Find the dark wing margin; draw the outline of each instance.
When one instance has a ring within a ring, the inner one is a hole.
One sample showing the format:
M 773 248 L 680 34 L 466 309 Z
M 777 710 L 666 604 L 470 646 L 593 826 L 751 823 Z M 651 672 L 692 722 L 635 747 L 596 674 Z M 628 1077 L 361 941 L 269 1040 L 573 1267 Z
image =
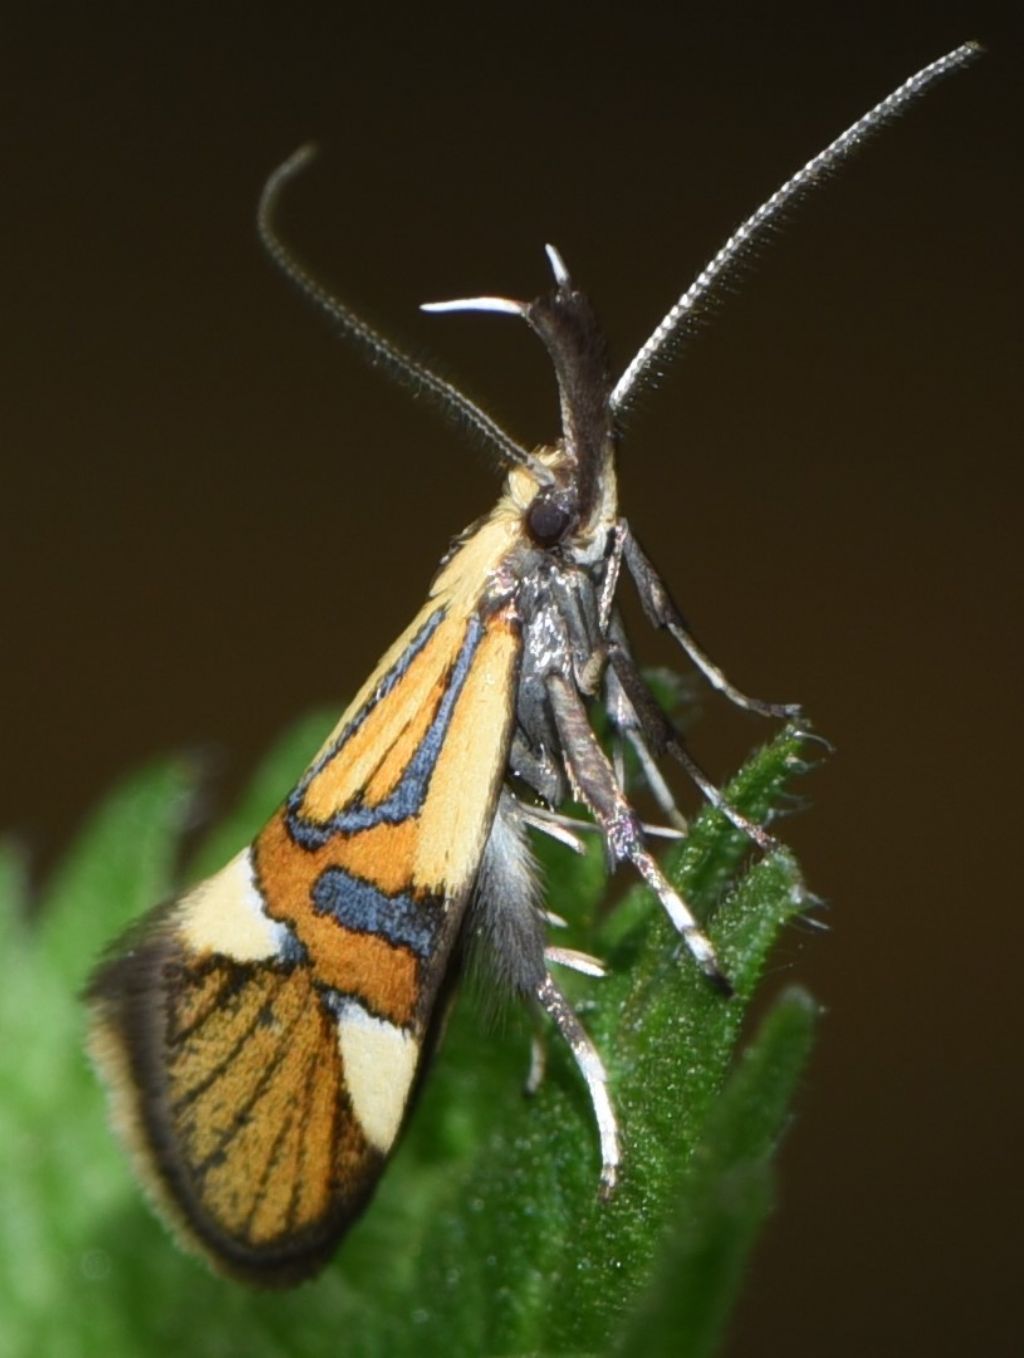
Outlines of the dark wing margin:
M 114 1121 L 130 1149 L 145 1188 L 186 1247 L 199 1251 L 218 1271 L 260 1288 L 290 1286 L 318 1272 L 371 1196 L 386 1157 L 368 1144 L 347 1096 L 335 1017 L 316 985 L 311 968 L 304 963 L 240 963 L 215 954 L 201 960 L 187 954 L 169 927 L 166 908 L 137 945 L 100 967 L 86 994 L 94 1017 L 90 1053 L 110 1086 Z

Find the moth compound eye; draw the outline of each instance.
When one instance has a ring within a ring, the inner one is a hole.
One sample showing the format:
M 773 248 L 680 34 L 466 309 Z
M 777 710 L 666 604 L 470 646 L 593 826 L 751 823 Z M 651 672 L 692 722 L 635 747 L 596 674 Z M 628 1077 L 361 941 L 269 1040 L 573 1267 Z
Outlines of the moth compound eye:
M 561 540 L 567 531 L 573 519 L 572 509 L 563 497 L 541 494 L 536 497 L 527 510 L 526 519 L 527 530 L 538 545 L 546 547 L 553 546 Z

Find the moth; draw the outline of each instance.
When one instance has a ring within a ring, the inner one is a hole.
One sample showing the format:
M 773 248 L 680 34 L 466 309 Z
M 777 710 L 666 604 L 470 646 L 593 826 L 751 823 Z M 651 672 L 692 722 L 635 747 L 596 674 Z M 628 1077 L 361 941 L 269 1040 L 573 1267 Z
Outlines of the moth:
M 660 901 L 696 965 L 725 996 L 730 989 L 706 934 L 657 863 L 616 764 L 593 733 L 590 709 L 603 704 L 615 739 L 632 748 L 667 819 L 680 819 L 657 760 L 667 755 L 682 764 L 708 798 L 766 850 L 773 839 L 731 808 L 695 765 L 637 668 L 616 604 L 621 576 L 631 576 L 649 623 L 669 633 L 708 681 L 741 708 L 780 719 L 797 713 L 795 706 L 760 702 L 741 693 L 703 653 L 617 504 L 615 457 L 620 418 L 667 352 L 687 335 L 699 305 L 770 221 L 889 115 L 976 51 L 967 44 L 919 71 L 797 172 L 733 233 L 614 382 L 595 315 L 555 248 L 547 247 L 554 288 L 529 303 L 489 296 L 433 305 L 433 311 L 484 310 L 524 319 L 549 351 L 560 398 L 561 435 L 533 450 L 521 446 L 453 386 L 400 351 L 317 285 L 279 240 L 272 219 L 281 190 L 310 158 L 303 149 L 273 172 L 262 195 L 257 224 L 270 256 L 357 349 L 484 437 L 505 471 L 505 487 L 493 510 L 454 542 L 414 619 L 376 666 L 299 782 L 257 837 L 219 872 L 148 915 L 115 946 L 89 983 L 92 1056 L 110 1091 L 113 1118 L 152 1197 L 184 1242 L 224 1274 L 258 1286 L 291 1285 L 319 1271 L 369 1199 L 402 1128 L 466 949 L 470 944 L 487 954 L 502 985 L 545 1013 L 569 1045 L 588 1089 L 599 1135 L 601 1190 L 613 1190 L 621 1161 L 620 1137 L 603 1062 L 551 972 L 559 965 L 601 975 L 598 960 L 552 945 L 527 832 L 545 832 L 573 844 L 577 829 L 558 810 L 570 797 L 588 810 L 610 861 L 632 864 Z

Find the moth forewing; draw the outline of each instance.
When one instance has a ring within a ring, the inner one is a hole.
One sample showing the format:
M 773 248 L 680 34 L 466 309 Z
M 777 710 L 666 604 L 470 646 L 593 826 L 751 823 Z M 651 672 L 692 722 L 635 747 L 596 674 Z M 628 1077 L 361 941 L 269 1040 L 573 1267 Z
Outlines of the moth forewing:
M 217 874 L 137 925 L 91 982 L 92 1054 L 111 1091 L 114 1119 L 154 1200 L 184 1241 L 229 1275 L 263 1286 L 289 1285 L 319 1268 L 368 1198 L 404 1120 L 440 987 L 489 835 L 506 763 L 520 635 L 511 600 L 497 582 L 515 538 L 505 501 L 441 569 L 425 608 L 382 661 L 292 793 L 253 843 Z

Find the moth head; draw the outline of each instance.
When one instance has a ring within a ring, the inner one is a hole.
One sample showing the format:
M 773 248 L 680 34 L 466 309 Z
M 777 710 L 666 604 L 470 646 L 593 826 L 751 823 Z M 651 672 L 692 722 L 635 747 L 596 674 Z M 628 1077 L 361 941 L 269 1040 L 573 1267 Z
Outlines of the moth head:
M 605 340 L 587 296 L 574 286 L 559 251 L 548 244 L 546 248 L 556 287 L 528 303 L 490 296 L 427 304 L 422 309 L 433 312 L 472 310 L 520 315 L 543 341 L 554 366 L 560 401 L 561 435 L 555 444 L 536 450 L 526 463 L 514 467 L 511 476 L 513 498 L 522 506 L 525 531 L 538 546 L 550 548 L 565 544 L 583 550 L 603 536 L 617 513 L 614 464 L 615 438 L 609 397 L 611 389 Z

